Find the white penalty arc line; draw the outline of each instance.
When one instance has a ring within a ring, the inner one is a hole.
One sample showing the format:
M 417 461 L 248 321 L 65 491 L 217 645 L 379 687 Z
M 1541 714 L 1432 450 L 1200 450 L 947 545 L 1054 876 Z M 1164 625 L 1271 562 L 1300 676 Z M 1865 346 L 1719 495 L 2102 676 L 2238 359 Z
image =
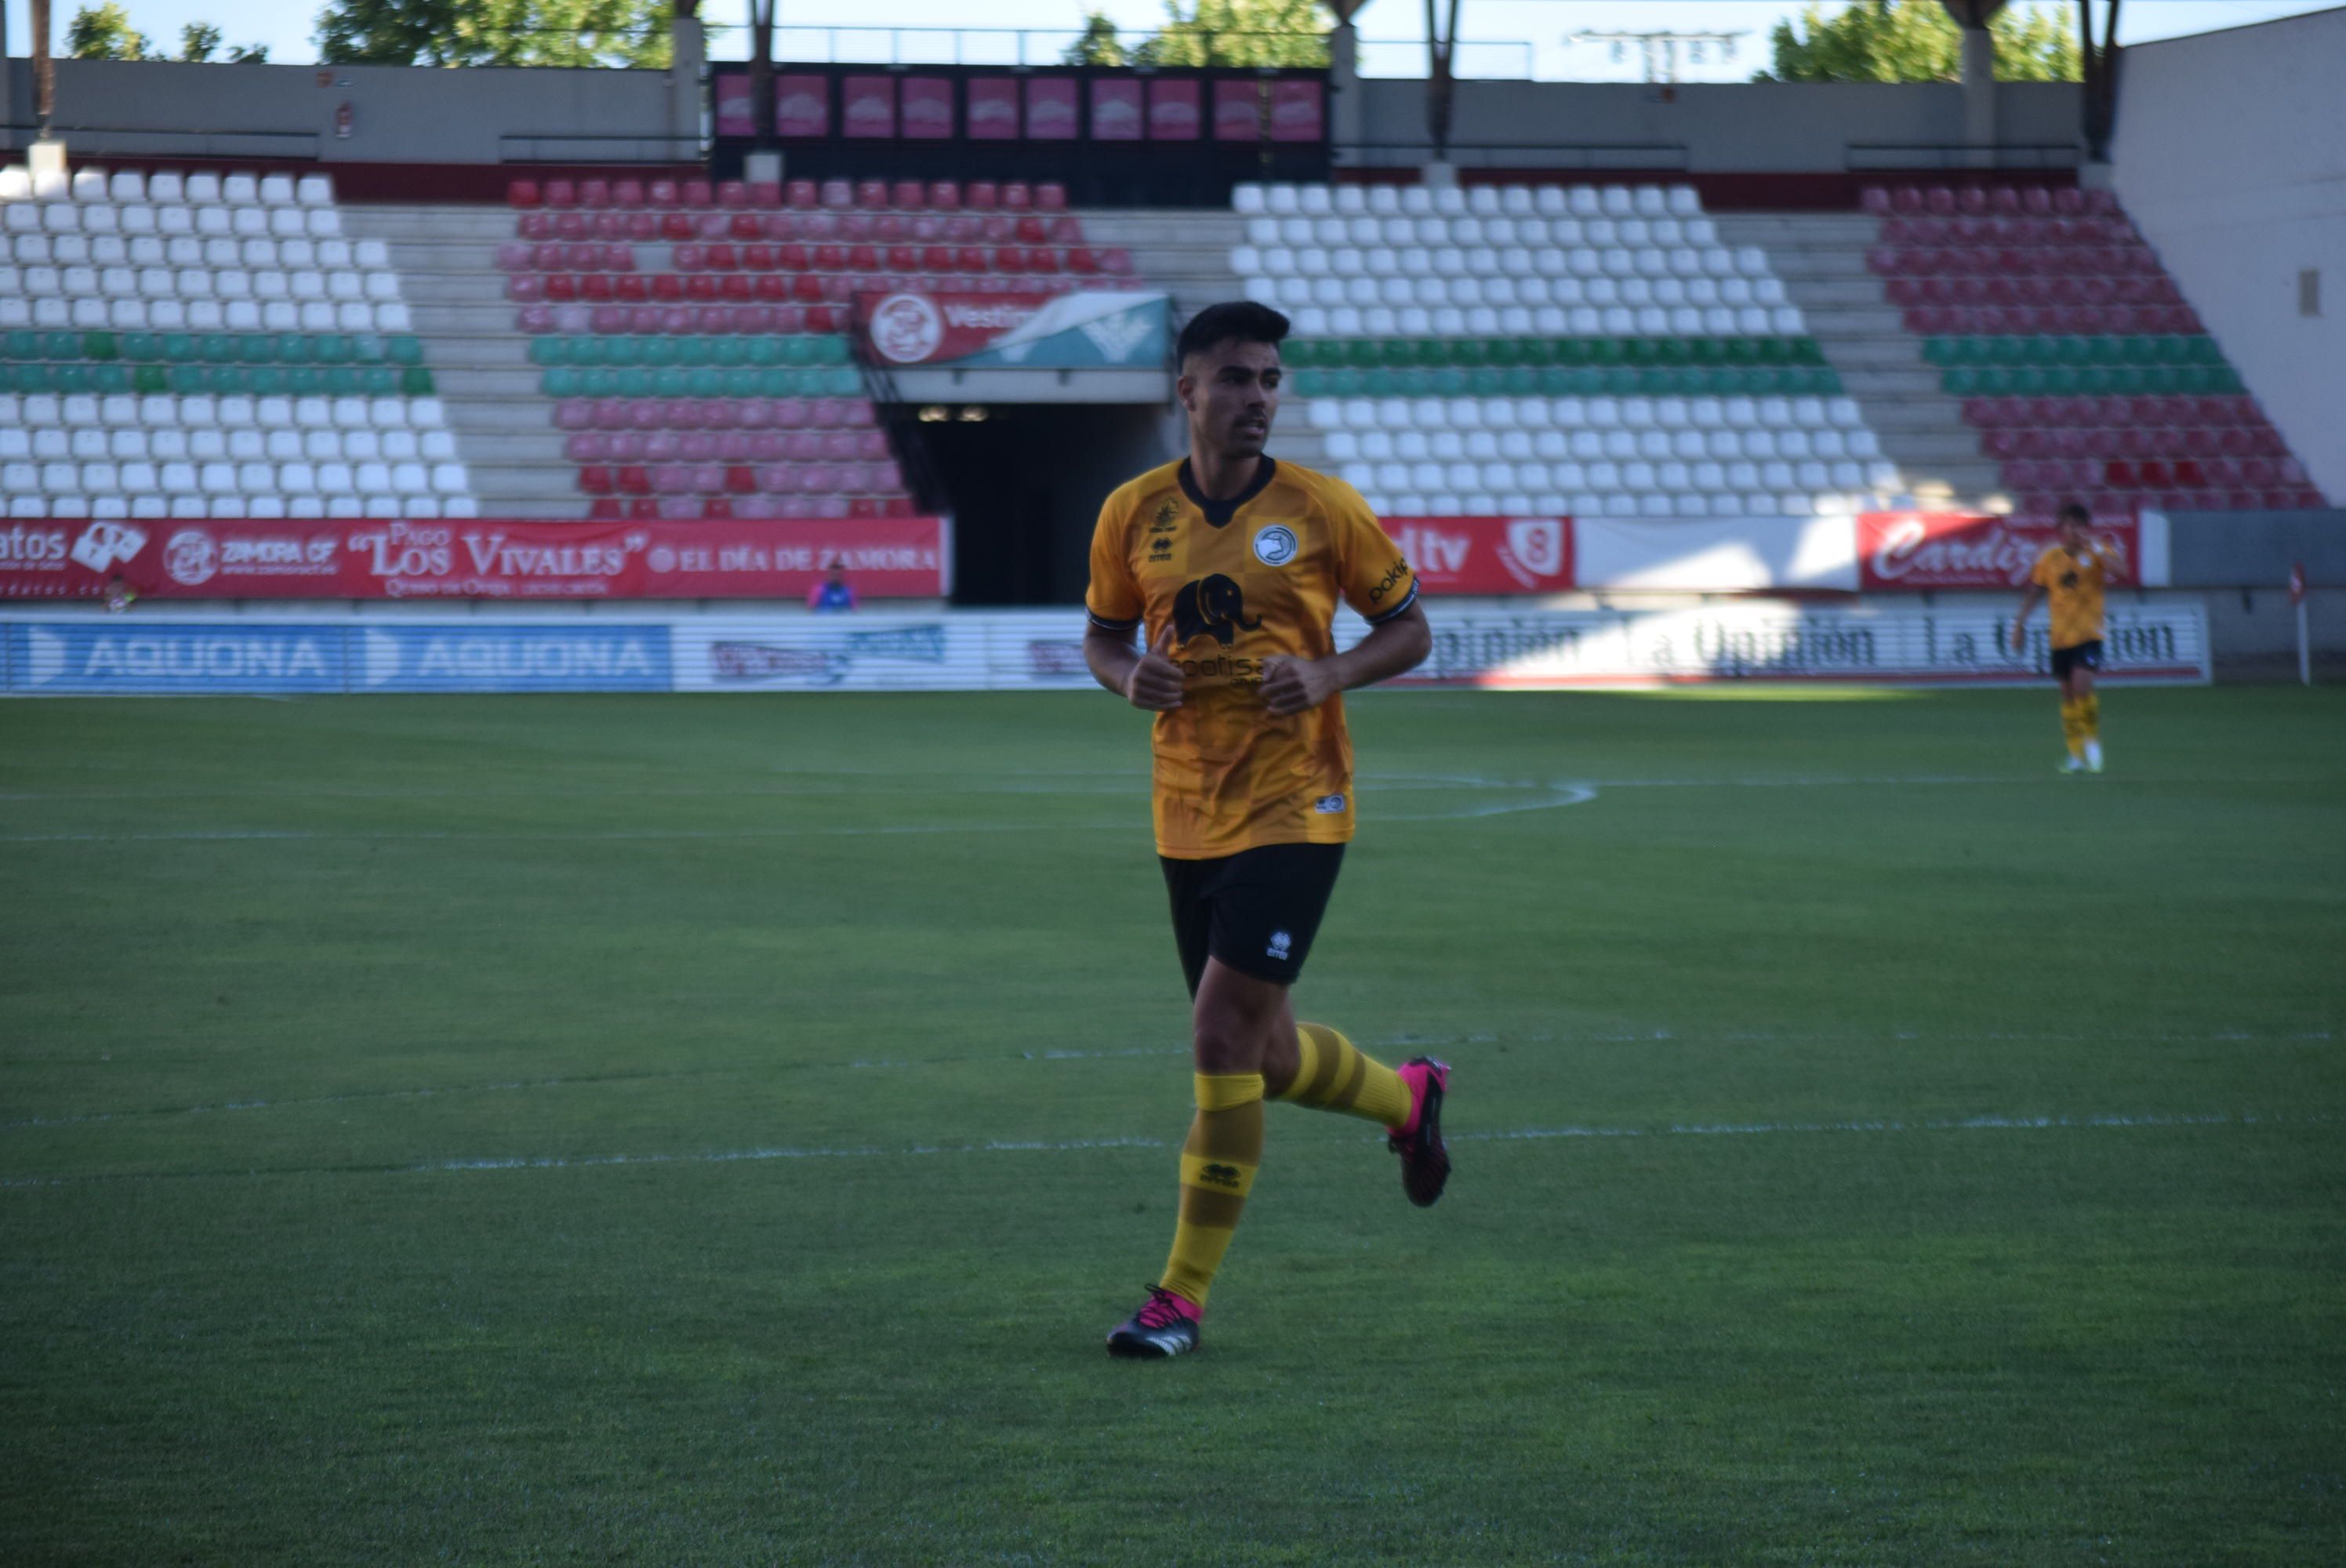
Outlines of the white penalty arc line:
M 837 1160 L 910 1160 L 950 1156 L 1137 1150 L 1158 1153 L 1173 1146 L 1168 1140 L 1141 1137 L 1107 1137 L 1066 1140 L 1001 1140 L 885 1148 L 875 1145 L 767 1147 L 699 1152 L 454 1158 L 394 1165 L 0 1177 L 0 1190 L 119 1183 L 329 1175 L 418 1175 Z M 1851 1135 L 1948 1134 L 1980 1131 L 2132 1130 L 2292 1127 L 2332 1125 L 2338 1118 L 2326 1115 L 2290 1115 L 2214 1113 L 2066 1115 L 1988 1115 L 1957 1118 L 1674 1124 L 1638 1127 L 1574 1125 L 1452 1135 L 1450 1144 Z

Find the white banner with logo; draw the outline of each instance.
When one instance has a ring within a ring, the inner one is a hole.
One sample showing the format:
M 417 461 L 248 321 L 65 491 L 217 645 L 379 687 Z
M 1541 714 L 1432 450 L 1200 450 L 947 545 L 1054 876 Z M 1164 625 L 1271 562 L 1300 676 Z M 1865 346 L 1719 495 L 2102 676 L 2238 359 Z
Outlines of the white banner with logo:
M 936 614 L 730 612 L 637 617 L 552 609 L 528 616 L 326 617 L 297 610 L 227 615 L 176 606 L 142 606 L 125 616 L 53 610 L 0 614 L 0 691 L 25 695 L 363 693 L 376 691 L 678 690 L 681 691 L 1094 690 L 1082 652 L 1085 624 L 1080 609 Z M 1563 609 L 1428 603 L 1435 646 L 1426 663 L 1398 684 L 1533 690 L 1725 682 L 1997 685 L 2038 682 L 2049 673 L 2045 621 L 2035 620 L 2025 654 L 2010 652 L 2011 609 L 2000 596 L 1952 597 L 1934 606 L 1906 600 L 1821 604 L 1751 600 L 1669 608 Z M 2195 597 L 2157 595 L 2110 610 L 2103 679 L 2121 683 L 2202 683 L 2210 676 L 2206 613 Z M 1338 647 L 1352 647 L 1367 628 L 1347 610 L 1336 621 Z

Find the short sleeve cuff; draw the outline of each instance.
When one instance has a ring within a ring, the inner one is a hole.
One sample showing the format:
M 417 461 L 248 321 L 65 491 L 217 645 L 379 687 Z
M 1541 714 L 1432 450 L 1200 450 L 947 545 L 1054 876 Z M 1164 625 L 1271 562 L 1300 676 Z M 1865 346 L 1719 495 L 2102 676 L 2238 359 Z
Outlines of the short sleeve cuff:
M 1143 617 L 1136 616 L 1127 619 L 1119 619 L 1104 616 L 1086 606 L 1086 617 L 1090 625 L 1110 632 L 1129 633 L 1141 625 Z
M 1369 626 L 1374 626 L 1382 625 L 1402 615 L 1416 603 L 1419 596 L 1419 585 L 1413 578 L 1408 593 L 1402 599 L 1389 609 L 1375 615 L 1363 617 Z

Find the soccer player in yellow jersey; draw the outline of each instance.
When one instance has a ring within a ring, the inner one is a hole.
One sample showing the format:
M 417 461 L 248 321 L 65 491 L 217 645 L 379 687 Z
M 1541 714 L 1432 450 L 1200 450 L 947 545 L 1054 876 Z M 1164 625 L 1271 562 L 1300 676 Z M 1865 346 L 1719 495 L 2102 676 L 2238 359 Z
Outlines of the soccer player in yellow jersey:
M 1387 1127 L 1410 1200 L 1423 1207 L 1439 1198 L 1450 1168 L 1439 1125 L 1449 1066 L 1422 1056 L 1395 1070 L 1366 1056 L 1332 1026 L 1295 1021 L 1288 993 L 1303 967 L 1354 827 L 1352 756 L 1339 693 L 1403 673 L 1424 659 L 1432 642 L 1412 569 L 1354 489 L 1331 477 L 1275 461 L 1262 451 L 1278 407 L 1286 317 L 1243 300 L 1209 306 L 1187 323 L 1177 344 L 1178 393 L 1188 417 L 1189 454 L 1125 484 L 1104 504 L 1092 548 L 1086 658 L 1099 683 L 1154 715 L 1154 828 L 1192 1011 L 1196 1114 L 1180 1162 L 1179 1209 L 1169 1260 L 1147 1302 L 1107 1339 L 1112 1355 L 1164 1358 L 1197 1349 L 1207 1297 L 1262 1157 L 1266 1097 L 1362 1117 Z M 1369 636 L 1346 653 L 1336 652 L 1331 622 L 1341 598 L 1371 623 Z
M 2025 649 L 2025 621 L 2039 599 L 2050 597 L 2051 668 L 2062 693 L 2062 721 L 2069 756 L 2061 771 L 2101 773 L 2104 764 L 2098 728 L 2098 699 L 2094 684 L 2103 658 L 2105 591 L 2115 560 L 2089 536 L 2089 514 L 2074 501 L 2062 508 L 2058 517 L 2059 543 L 2045 551 L 2034 565 L 2014 624 L 2013 643 L 2015 652 Z

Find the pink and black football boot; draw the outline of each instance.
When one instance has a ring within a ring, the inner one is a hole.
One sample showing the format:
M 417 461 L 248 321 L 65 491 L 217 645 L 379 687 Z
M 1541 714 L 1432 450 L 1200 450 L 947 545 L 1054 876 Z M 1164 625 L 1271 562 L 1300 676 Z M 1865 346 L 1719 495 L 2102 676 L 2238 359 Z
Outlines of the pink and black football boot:
M 1415 1056 L 1396 1071 L 1411 1090 L 1413 1108 L 1409 1122 L 1389 1130 L 1388 1147 L 1400 1156 L 1404 1190 L 1411 1202 L 1419 1207 L 1432 1207 L 1442 1196 L 1452 1167 L 1440 1130 L 1440 1115 L 1451 1069 L 1448 1064 L 1429 1056 Z
M 1106 1346 L 1112 1356 L 1131 1359 L 1166 1359 L 1198 1349 L 1202 1310 L 1178 1294 L 1161 1287 L 1151 1286 L 1148 1301 L 1108 1336 Z

